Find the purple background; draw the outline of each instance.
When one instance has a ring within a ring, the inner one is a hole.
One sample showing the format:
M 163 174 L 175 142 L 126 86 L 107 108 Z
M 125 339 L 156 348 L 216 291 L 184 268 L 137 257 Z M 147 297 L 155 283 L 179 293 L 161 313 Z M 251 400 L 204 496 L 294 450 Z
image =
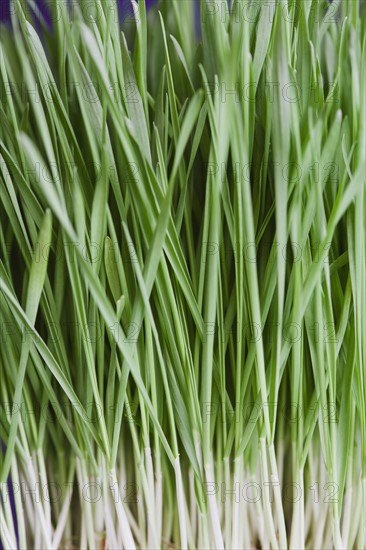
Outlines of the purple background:
M 0 0 L 0 22 L 10 23 L 10 6 L 11 0 Z M 34 0 L 42 15 L 49 24 L 51 24 L 50 14 L 47 8 L 47 0 Z M 130 0 L 116 0 L 119 7 L 121 14 L 125 14 L 132 9 Z M 156 2 L 156 0 L 146 0 L 146 4 L 147 8 L 148 8 Z

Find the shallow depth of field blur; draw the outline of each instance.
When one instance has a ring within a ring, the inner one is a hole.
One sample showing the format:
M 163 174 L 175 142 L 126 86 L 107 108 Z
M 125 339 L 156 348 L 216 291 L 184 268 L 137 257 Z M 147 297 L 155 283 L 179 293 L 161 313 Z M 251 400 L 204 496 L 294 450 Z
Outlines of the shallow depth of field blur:
M 290 0 L 200 0 L 121 1 L 111 0 L 0 0 L 0 539 L 2 549 L 294 549 L 366 549 L 366 9 L 364 1 Z

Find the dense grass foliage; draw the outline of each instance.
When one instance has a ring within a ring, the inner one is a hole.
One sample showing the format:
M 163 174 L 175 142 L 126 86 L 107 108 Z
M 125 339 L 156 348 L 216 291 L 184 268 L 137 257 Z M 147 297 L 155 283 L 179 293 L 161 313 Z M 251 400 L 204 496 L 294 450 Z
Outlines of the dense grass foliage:
M 364 3 L 354 0 L 330 3 L 322 0 L 262 2 L 233 0 L 230 14 L 225 1 L 202 0 L 199 30 L 192 0 L 168 0 L 149 13 L 141 0 L 120 27 L 115 0 L 78 0 L 69 11 L 64 1 L 52 2 L 53 25 L 38 36 L 30 10 L 17 0 L 11 28 L 1 30 L 0 184 L 1 204 L 0 247 L 0 378 L 0 437 L 4 445 L 1 465 L 0 536 L 4 548 L 68 549 L 177 548 L 366 549 L 366 12 Z

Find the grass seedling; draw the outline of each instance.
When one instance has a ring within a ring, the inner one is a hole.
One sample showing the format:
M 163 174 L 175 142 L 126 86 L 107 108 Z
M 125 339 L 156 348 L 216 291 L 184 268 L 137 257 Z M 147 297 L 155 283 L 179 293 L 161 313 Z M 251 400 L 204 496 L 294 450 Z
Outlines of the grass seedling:
M 366 549 L 366 11 L 364 1 L 281 0 L 271 3 L 201 1 L 198 33 L 193 0 L 163 0 L 149 12 L 144 1 L 132 2 L 134 16 L 120 23 L 115 0 L 79 0 L 70 7 L 60 1 L 51 3 L 53 25 L 38 35 L 31 2 L 15 0 L 11 27 L 2 29 L 0 45 L 1 102 L 0 115 L 0 313 L 0 438 L 2 442 L 0 517 L 0 540 L 5 549 L 204 549 Z

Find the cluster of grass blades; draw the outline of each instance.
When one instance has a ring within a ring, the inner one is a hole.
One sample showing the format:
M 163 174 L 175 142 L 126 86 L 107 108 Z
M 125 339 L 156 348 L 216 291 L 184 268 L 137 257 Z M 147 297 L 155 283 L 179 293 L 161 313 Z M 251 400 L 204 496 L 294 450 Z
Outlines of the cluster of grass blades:
M 147 14 L 144 0 L 133 2 L 134 14 L 121 27 L 114 0 L 78 0 L 71 11 L 63 0 L 51 2 L 53 24 L 38 36 L 28 3 L 15 0 L 12 27 L 0 29 L 0 184 L 1 206 L 0 243 L 0 437 L 2 441 L 0 519 L 0 538 L 4 549 L 196 549 L 366 549 L 366 10 L 363 1 L 283 0 L 263 3 L 233 0 L 229 11 L 226 1 L 201 0 L 199 31 L 192 0 L 165 0 Z

